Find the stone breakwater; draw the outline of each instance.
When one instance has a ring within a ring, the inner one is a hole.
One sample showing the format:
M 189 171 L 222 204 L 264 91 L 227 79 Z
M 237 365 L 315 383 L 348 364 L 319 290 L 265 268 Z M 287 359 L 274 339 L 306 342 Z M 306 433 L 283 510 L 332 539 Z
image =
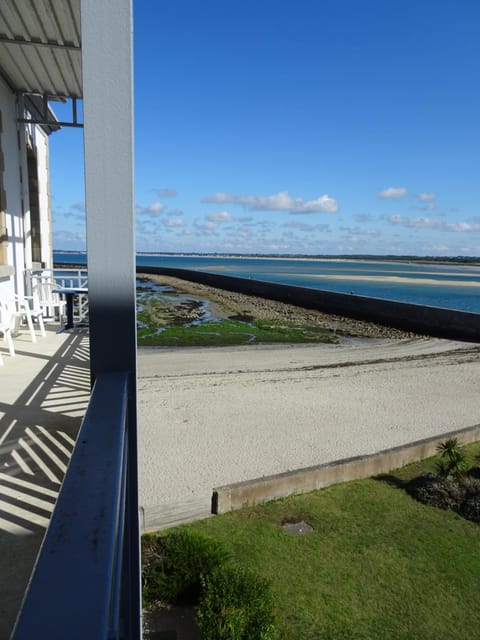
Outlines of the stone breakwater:
M 241 318 L 282 320 L 288 322 L 315 326 L 336 332 L 339 336 L 373 338 L 415 338 L 419 335 L 369 322 L 361 321 L 299 307 L 285 303 L 217 288 L 169 276 L 139 273 L 138 276 L 159 284 L 168 285 L 186 294 L 210 301 L 212 314 L 220 318 L 234 317 Z

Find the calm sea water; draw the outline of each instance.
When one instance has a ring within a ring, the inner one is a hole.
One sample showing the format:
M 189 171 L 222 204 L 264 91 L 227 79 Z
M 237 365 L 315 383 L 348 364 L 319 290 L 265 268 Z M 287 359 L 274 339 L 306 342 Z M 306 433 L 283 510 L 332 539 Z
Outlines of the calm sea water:
M 480 312 L 480 267 L 476 266 L 381 262 L 331 259 L 323 260 L 295 259 L 200 257 L 170 256 L 139 256 L 136 261 L 139 266 L 158 266 L 182 268 L 223 274 L 339 292 L 462 310 Z M 55 262 L 78 264 L 86 264 L 86 255 L 82 253 L 66 253 L 54 252 Z

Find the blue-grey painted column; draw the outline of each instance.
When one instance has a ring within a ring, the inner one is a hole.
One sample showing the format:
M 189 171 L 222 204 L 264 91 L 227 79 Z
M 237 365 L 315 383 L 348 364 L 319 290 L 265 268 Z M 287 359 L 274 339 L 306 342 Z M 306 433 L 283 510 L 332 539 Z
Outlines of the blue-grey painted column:
M 123 370 L 135 371 L 135 246 L 133 178 L 133 80 L 131 0 L 82 0 L 82 52 L 84 100 L 85 179 L 86 183 L 87 239 L 89 282 L 91 361 L 93 375 L 102 371 Z
M 133 21 L 132 0 L 81 0 L 85 167 L 89 293 L 90 349 L 92 379 L 102 372 L 124 371 L 129 373 L 128 430 L 128 463 L 126 553 L 123 570 L 128 585 L 125 591 L 126 605 L 130 610 L 126 622 L 125 637 L 140 638 L 140 599 L 136 405 L 136 326 L 135 303 L 135 247 L 133 153 Z

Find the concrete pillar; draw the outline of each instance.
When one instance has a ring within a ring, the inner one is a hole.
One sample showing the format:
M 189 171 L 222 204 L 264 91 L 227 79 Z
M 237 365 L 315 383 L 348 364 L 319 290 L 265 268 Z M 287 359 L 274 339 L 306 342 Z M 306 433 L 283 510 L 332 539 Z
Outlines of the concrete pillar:
M 82 61 L 83 67 L 85 167 L 90 320 L 91 364 L 93 376 L 102 371 L 135 371 L 136 359 L 134 197 L 133 176 L 133 68 L 132 45 L 132 13 L 131 0 L 82 0 Z
M 136 401 L 136 324 L 135 301 L 135 238 L 134 215 L 133 148 L 133 35 L 132 0 L 81 0 L 85 166 L 87 229 L 87 251 L 89 287 L 90 347 L 92 379 L 103 373 L 117 371 L 127 372 L 129 377 L 128 422 L 128 457 L 127 472 L 125 548 L 122 571 L 127 586 L 123 590 L 124 636 L 133 639 L 141 637 L 140 561 L 138 508 Z

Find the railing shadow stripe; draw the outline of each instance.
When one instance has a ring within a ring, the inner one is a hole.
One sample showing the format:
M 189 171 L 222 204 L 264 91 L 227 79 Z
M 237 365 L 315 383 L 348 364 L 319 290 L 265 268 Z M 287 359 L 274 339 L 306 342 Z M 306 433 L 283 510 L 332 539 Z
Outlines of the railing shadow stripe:
M 20 347 L 24 353 L 11 365 L 21 364 L 26 357 L 31 358 L 30 378 L 18 387 L 17 398 L 6 403 L 7 397 L 0 391 L 0 507 L 0 552 L 8 558 L 12 553 L 11 563 L 8 559 L 6 566 L 14 578 L 5 574 L 0 584 L 3 618 L 0 624 L 0 637 L 9 637 L 39 549 L 51 516 L 78 431 L 90 397 L 90 374 L 88 353 L 88 338 L 85 334 L 62 335 L 54 353 L 36 358 L 35 350 L 31 353 L 26 344 Z M 42 343 L 40 339 L 35 349 L 42 350 Z M 0 374 L 8 374 L 7 367 L 3 367 Z M 80 348 L 80 357 L 75 356 Z
M 46 429 L 42 426 L 38 425 L 37 428 L 43 436 L 44 438 L 48 440 L 64 454 L 69 459 L 72 452 L 72 448 L 68 449 L 56 438 Z M 72 446 L 74 444 L 73 439 L 71 442 Z
M 73 446 L 75 445 L 75 441 L 66 433 L 58 431 L 57 430 L 57 435 L 65 439 L 67 443 L 71 444 Z
M 33 448 L 21 437 L 18 441 L 19 445 L 23 448 L 28 455 L 31 460 L 40 468 L 50 481 L 60 486 L 61 481 L 50 469 L 43 461 Z
M 30 428 L 26 428 L 25 431 L 27 435 L 29 435 L 32 440 L 48 457 L 51 462 L 63 473 L 65 473 L 67 466 L 67 464 L 61 461 L 55 453 L 47 446 L 45 444 Z
M 2 511 L 9 515 L 7 516 L 11 519 L 11 516 L 17 516 L 25 521 L 40 525 L 41 527 L 46 528 L 49 522 L 49 518 L 47 517 L 41 516 L 29 510 L 19 507 L 0 499 L 0 512 Z
M 0 516 L 0 529 L 6 533 L 17 536 L 23 536 L 30 535 L 34 532 L 32 530 L 16 523 L 11 521 L 11 519 L 5 519 Z
M 138 517 L 137 513 L 125 512 L 127 472 L 127 373 L 101 373 L 96 380 L 91 399 L 41 550 L 12 639 L 19 640 L 37 638 L 39 629 L 50 640 L 69 638 L 108 638 L 126 622 L 128 626 L 132 621 L 119 619 L 127 610 L 120 607 L 118 600 L 131 590 L 121 581 L 125 570 L 128 574 L 129 546 L 123 546 L 123 533 L 131 518 Z M 85 585 L 73 598 L 66 586 L 73 574 L 77 585 Z M 125 560 L 128 564 L 122 569 Z
M 56 500 L 58 493 L 58 491 L 50 489 L 16 477 L 0 473 L 0 481 L 23 487 L 31 491 L 35 491 L 42 494 L 49 496 Z
M 33 470 L 29 467 L 26 461 L 22 458 L 20 454 L 17 450 L 13 450 L 10 454 L 23 473 L 25 473 L 28 475 L 34 476 L 35 475 Z
M 25 503 L 32 507 L 35 507 L 42 510 L 47 511 L 47 513 L 51 513 L 55 503 L 38 498 L 27 493 L 4 486 L 2 486 L 0 490 L 0 496 L 3 498 L 10 498 L 21 503 Z

